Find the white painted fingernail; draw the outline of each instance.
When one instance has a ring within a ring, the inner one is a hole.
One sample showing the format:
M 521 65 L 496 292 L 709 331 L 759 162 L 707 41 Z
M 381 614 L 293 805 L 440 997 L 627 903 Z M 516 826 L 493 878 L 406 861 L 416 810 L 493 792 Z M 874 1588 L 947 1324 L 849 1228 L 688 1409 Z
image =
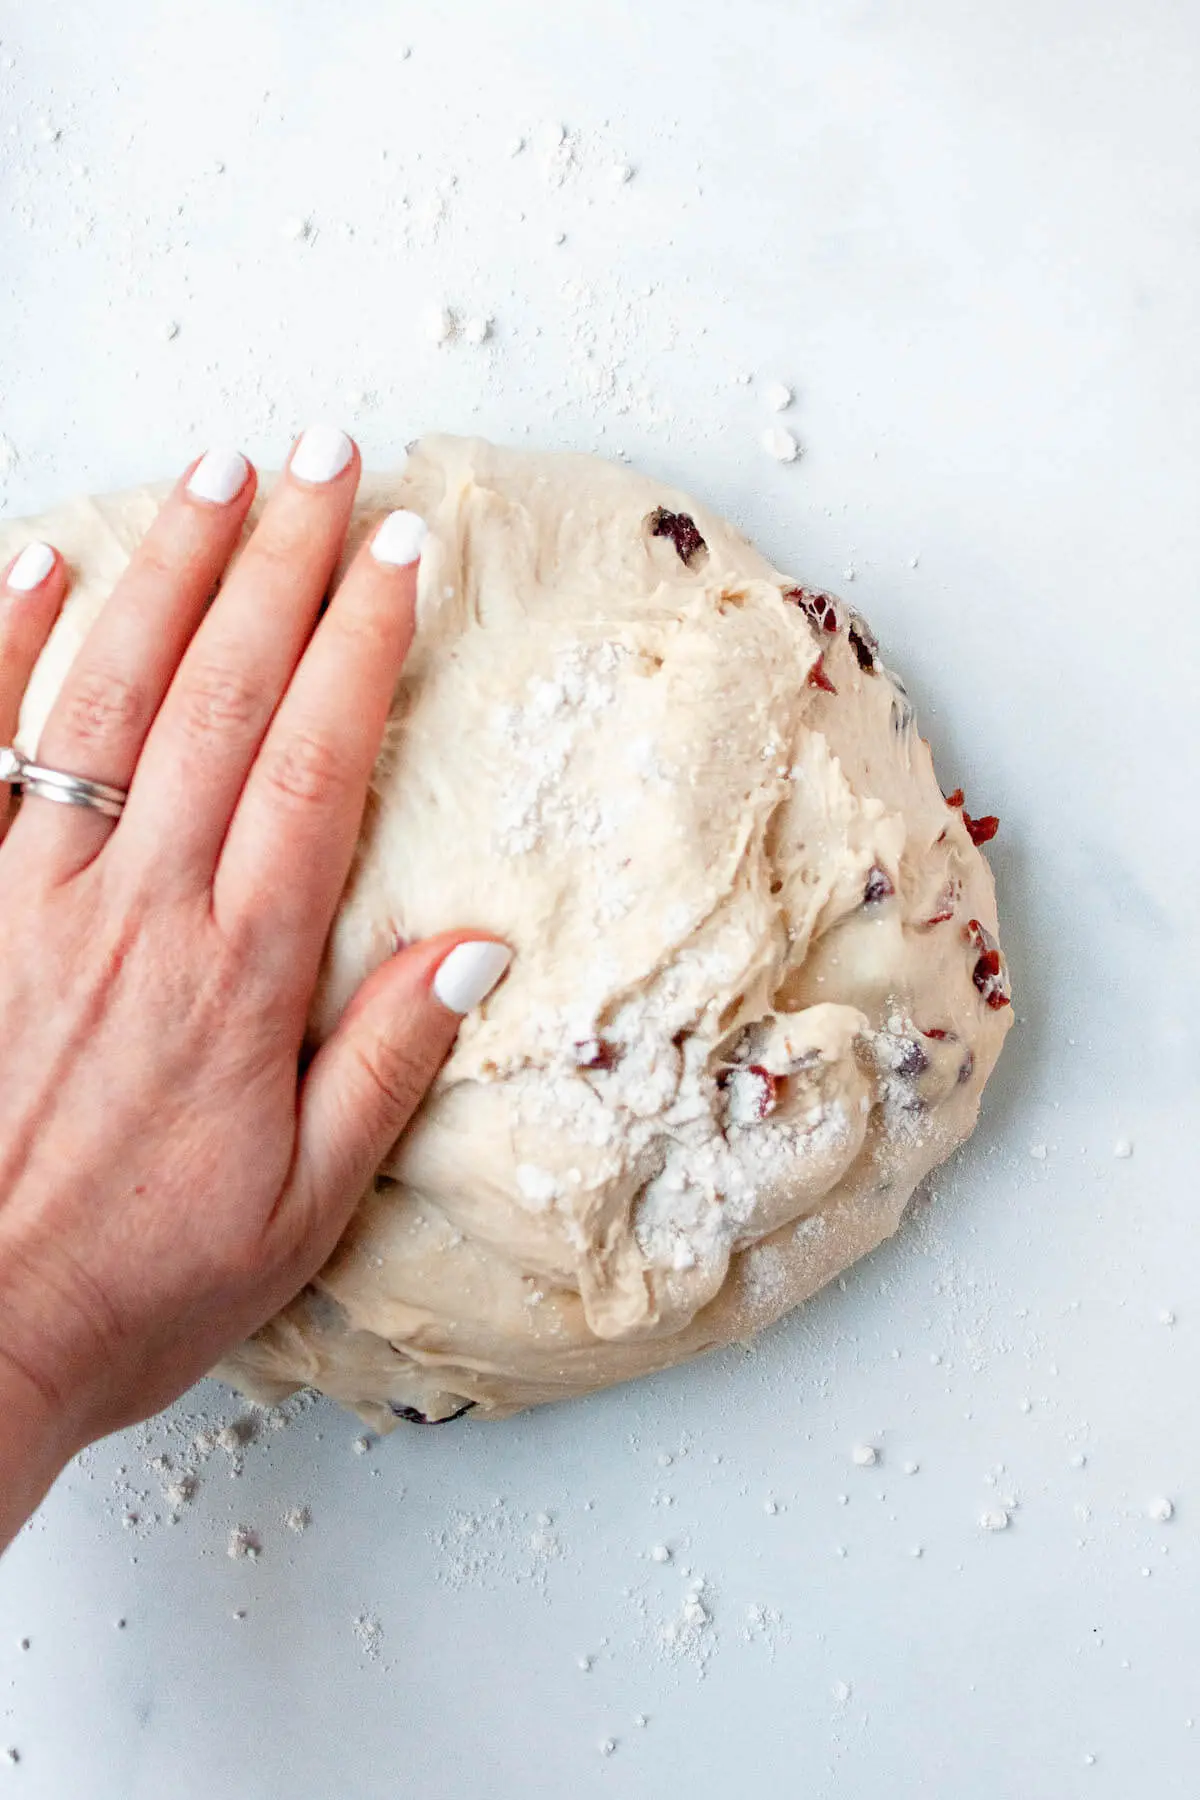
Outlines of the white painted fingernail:
M 243 490 L 249 471 L 247 459 L 237 450 L 222 448 L 208 451 L 196 466 L 187 484 L 188 492 L 195 498 L 218 505 L 228 504 Z
M 512 953 L 507 946 L 493 941 L 469 941 L 460 944 L 444 959 L 437 971 L 433 984 L 433 995 L 450 1011 L 464 1015 L 478 1005 L 495 987 L 511 963 Z
M 391 513 L 380 525 L 371 543 L 371 553 L 377 562 L 400 567 L 417 562 L 428 534 L 428 527 L 418 515 L 406 510 L 398 510 Z
M 20 553 L 7 576 L 7 586 L 15 592 L 30 592 L 41 584 L 49 575 L 55 565 L 55 555 L 51 547 L 40 541 L 30 542 Z
M 353 446 L 348 436 L 337 427 L 329 424 L 317 424 L 304 431 L 293 452 L 289 466 L 292 474 L 303 481 L 314 484 L 323 484 L 331 481 L 346 468 L 353 454 Z

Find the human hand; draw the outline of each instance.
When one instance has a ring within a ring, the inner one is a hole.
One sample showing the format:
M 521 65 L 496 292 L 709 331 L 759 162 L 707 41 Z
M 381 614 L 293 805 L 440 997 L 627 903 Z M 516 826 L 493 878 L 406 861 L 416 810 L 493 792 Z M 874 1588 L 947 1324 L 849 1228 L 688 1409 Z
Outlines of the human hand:
M 0 786 L 0 1023 L 6 1070 L 0 1089 L 0 1401 L 54 1433 L 58 1465 L 85 1442 L 163 1407 L 295 1294 L 331 1252 L 371 1175 L 419 1104 L 465 1014 L 501 979 L 509 953 L 493 941 L 458 930 L 402 950 L 369 979 L 307 1069 L 301 1067 L 305 1022 L 326 937 L 350 867 L 372 768 L 412 631 L 421 521 L 394 513 L 356 557 L 319 617 L 343 545 L 361 465 L 344 435 L 319 427 L 303 436 L 245 549 L 231 563 L 256 486 L 253 469 L 232 452 L 206 456 L 177 484 L 81 650 L 42 734 L 38 763 L 130 790 L 120 820 L 27 794 L 12 818 Z M 21 696 L 68 584 L 60 558 L 35 545 L 20 556 L 0 585 L 0 745 L 11 743 Z

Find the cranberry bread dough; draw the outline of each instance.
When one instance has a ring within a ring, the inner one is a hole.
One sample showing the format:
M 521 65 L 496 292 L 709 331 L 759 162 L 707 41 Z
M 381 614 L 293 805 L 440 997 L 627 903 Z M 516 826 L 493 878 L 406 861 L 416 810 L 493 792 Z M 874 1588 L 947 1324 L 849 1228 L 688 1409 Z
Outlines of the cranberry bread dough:
M 795 586 L 721 519 L 653 480 L 592 457 L 524 454 L 447 436 L 424 439 L 398 476 L 364 479 L 350 548 L 394 505 L 415 509 L 431 526 L 420 569 L 419 623 L 310 1020 L 317 1041 L 392 945 L 455 925 L 486 927 L 515 946 L 512 973 L 462 1033 L 426 1104 L 364 1197 L 337 1252 L 308 1288 L 217 1371 L 262 1401 L 309 1383 L 385 1430 L 399 1418 L 438 1421 L 471 1407 L 494 1416 L 630 1379 L 760 1330 L 893 1232 L 917 1183 L 968 1136 L 1011 1018 L 990 874 L 958 795 L 945 800 L 905 698 L 863 621 L 837 601 Z M 28 689 L 19 742 L 30 753 L 67 665 L 163 496 L 161 487 L 76 503 L 38 521 L 0 525 L 0 558 L 36 534 L 60 546 L 74 569 L 73 593 Z

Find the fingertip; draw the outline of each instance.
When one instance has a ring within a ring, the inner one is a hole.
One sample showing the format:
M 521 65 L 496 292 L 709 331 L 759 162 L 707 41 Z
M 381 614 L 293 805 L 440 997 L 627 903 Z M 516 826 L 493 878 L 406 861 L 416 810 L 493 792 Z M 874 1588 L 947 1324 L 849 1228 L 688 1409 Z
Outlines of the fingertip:
M 513 959 L 513 951 L 499 940 L 478 938 L 459 941 L 435 966 L 431 983 L 432 995 L 444 1009 L 460 1018 L 474 1010 L 493 992 L 505 975 Z
M 37 541 L 26 545 L 5 570 L 0 581 L 0 745 L 11 744 L 28 682 L 42 651 L 50 637 L 67 590 L 67 569 L 59 552 L 50 545 Z M 4 816 L 4 795 L 0 792 L 0 824 Z
M 294 446 L 288 461 L 288 470 L 291 476 L 307 486 L 322 486 L 333 482 L 346 471 L 357 458 L 357 447 L 352 438 L 338 426 L 329 422 L 322 421 L 309 426 L 301 435 Z
M 457 930 L 409 941 L 397 934 L 391 954 L 374 969 L 351 1000 L 344 1018 L 371 1004 L 384 988 L 393 996 L 389 1004 L 427 1005 L 431 999 L 441 1020 L 457 1029 L 465 1015 L 479 1005 L 499 984 L 513 961 L 514 951 L 500 939 Z
M 4 586 L 6 592 L 16 598 L 25 598 L 36 594 L 40 591 L 49 592 L 56 577 L 62 579 L 62 560 L 54 547 L 36 539 L 26 545 L 11 562 L 5 573 Z
M 418 562 L 429 534 L 428 527 L 419 515 L 403 508 L 389 514 L 378 527 L 370 543 L 370 554 L 376 563 L 395 569 L 409 568 Z
M 250 500 L 256 483 L 256 474 L 248 458 L 239 449 L 223 446 L 208 450 L 191 467 L 184 477 L 184 492 L 187 498 L 207 506 L 226 507 L 241 499 Z

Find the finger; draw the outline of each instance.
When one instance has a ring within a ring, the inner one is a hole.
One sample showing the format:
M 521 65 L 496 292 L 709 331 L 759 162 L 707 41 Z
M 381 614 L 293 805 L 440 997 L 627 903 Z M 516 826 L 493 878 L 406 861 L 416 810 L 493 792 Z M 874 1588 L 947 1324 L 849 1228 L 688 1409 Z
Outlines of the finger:
M 457 933 L 418 943 L 389 960 L 359 990 L 336 1030 L 311 1063 L 302 1090 L 295 1170 L 281 1206 L 280 1223 L 316 1268 L 336 1243 L 357 1200 L 417 1109 L 453 1042 L 463 1016 L 481 1004 L 497 985 L 511 962 L 511 951 L 499 941 Z
M 238 541 L 256 486 L 248 460 L 235 450 L 209 451 L 184 473 L 139 545 L 71 667 L 41 735 L 37 759 L 46 766 L 122 788 L 130 787 L 145 738 L 193 632 Z M 25 806 L 21 830 L 50 850 L 60 873 L 69 873 L 90 861 L 113 833 L 114 822 L 93 811 L 44 802 Z
M 271 942 L 286 959 L 306 958 L 314 973 L 353 855 L 371 774 L 379 752 L 395 687 L 413 632 L 418 557 L 428 531 L 414 513 L 395 512 L 383 522 L 347 572 L 308 647 L 274 719 L 235 814 L 214 883 L 214 908 L 218 918 L 253 920 L 265 892 L 272 895 L 268 926 Z
M 173 869 L 190 884 L 209 880 L 241 790 L 272 716 L 308 640 L 344 543 L 360 466 L 353 442 L 334 427 L 318 426 L 304 432 L 253 533 L 187 650 L 147 741 L 124 821 L 145 857 L 162 869 L 166 849 Z
M 0 588 L 0 747 L 11 747 L 16 734 L 21 704 L 35 664 L 50 634 L 66 592 L 66 571 L 55 549 L 36 540 L 27 545 L 5 570 Z M 0 784 L 0 841 L 5 835 L 12 811 L 11 790 Z

